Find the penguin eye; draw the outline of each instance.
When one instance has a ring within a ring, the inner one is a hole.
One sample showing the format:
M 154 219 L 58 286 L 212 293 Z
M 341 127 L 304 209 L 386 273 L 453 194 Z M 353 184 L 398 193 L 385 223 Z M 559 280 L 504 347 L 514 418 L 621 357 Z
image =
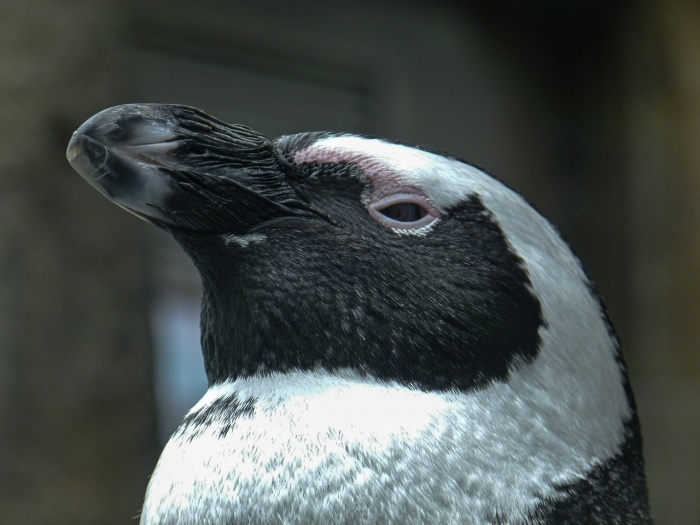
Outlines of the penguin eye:
M 419 229 L 435 221 L 440 217 L 440 213 L 424 195 L 416 193 L 401 193 L 384 197 L 369 204 L 370 215 L 381 224 L 392 229 L 407 230 Z
M 416 222 L 427 215 L 428 211 L 423 207 L 416 203 L 410 202 L 400 202 L 402 203 L 393 204 L 385 208 L 377 211 L 391 220 L 406 223 Z

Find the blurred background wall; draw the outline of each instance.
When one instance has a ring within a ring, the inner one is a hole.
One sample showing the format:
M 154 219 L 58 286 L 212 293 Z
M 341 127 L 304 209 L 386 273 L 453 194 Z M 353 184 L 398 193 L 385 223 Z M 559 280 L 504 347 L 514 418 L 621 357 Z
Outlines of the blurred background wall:
M 459 8 L 447 1 L 310 2 L 220 1 L 0 0 L 0 524 L 122 524 L 137 515 L 150 471 L 169 432 L 204 387 L 197 328 L 199 284 L 191 266 L 176 246 L 153 228 L 106 202 L 68 167 L 63 153 L 73 130 L 96 110 L 124 102 L 179 102 L 198 106 L 229 122 L 242 122 L 271 136 L 307 130 L 328 129 L 376 134 L 450 150 L 504 179 L 554 221 L 582 257 L 607 302 L 625 349 L 643 423 L 652 507 L 658 524 L 700 524 L 700 193 L 700 3 L 690 0 L 531 0 L 464 1 Z

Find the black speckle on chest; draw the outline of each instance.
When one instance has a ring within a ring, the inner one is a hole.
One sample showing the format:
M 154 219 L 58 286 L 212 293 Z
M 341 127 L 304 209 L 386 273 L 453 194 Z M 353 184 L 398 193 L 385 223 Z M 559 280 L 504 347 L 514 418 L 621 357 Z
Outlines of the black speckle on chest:
M 252 396 L 242 400 L 235 393 L 220 398 L 197 411 L 187 415 L 178 429 L 177 434 L 186 435 L 190 441 L 212 426 L 217 426 L 220 437 L 225 437 L 233 428 L 240 418 L 254 416 L 256 399 Z

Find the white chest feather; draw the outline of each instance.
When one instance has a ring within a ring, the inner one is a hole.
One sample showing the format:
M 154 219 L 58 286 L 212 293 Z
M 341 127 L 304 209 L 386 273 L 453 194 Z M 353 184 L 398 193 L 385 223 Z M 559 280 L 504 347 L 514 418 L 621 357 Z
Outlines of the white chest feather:
M 240 413 L 231 427 L 224 411 L 211 414 L 206 425 L 190 424 L 167 444 L 149 485 L 141 524 L 302 523 L 489 523 L 496 514 L 516 520 L 525 518 L 543 498 L 558 497 L 553 485 L 573 480 L 612 454 L 621 435 L 602 443 L 589 440 L 575 425 L 569 429 L 554 412 L 550 419 L 511 385 L 499 383 L 483 391 L 469 394 L 422 392 L 352 376 L 331 376 L 321 372 L 289 374 L 222 384 L 211 389 L 190 414 L 202 413 L 216 401 L 235 395 Z

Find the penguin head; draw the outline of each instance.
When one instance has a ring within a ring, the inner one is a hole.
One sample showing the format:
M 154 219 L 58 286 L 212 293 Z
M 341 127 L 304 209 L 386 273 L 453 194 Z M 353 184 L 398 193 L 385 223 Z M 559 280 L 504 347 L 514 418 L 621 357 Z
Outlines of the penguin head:
M 510 370 L 536 358 L 541 341 L 542 309 L 523 261 L 484 199 L 484 193 L 527 210 L 527 204 L 488 176 L 455 158 L 383 140 L 346 134 L 304 133 L 271 141 L 249 128 L 225 124 L 191 107 L 149 104 L 120 106 L 99 113 L 77 130 L 67 150 L 70 163 L 98 190 L 123 208 L 171 232 L 193 259 L 204 281 L 203 344 L 209 380 L 289 369 L 350 368 L 379 378 L 440 389 L 468 389 L 507 379 Z
M 600 303 L 580 263 L 553 227 L 520 196 L 473 166 L 450 156 L 380 139 L 347 134 L 305 133 L 270 140 L 247 127 L 227 125 L 194 108 L 174 105 L 136 104 L 113 107 L 93 116 L 76 131 L 66 153 L 73 167 L 104 195 L 122 207 L 170 232 L 195 262 L 203 281 L 202 340 L 207 375 L 212 383 L 229 378 L 292 370 L 349 369 L 375 377 L 431 389 L 479 389 L 493 382 L 508 382 L 512 375 L 545 354 L 555 375 L 570 375 L 584 390 L 601 382 L 620 384 L 621 365 L 609 366 L 608 359 L 620 360 L 617 345 Z

